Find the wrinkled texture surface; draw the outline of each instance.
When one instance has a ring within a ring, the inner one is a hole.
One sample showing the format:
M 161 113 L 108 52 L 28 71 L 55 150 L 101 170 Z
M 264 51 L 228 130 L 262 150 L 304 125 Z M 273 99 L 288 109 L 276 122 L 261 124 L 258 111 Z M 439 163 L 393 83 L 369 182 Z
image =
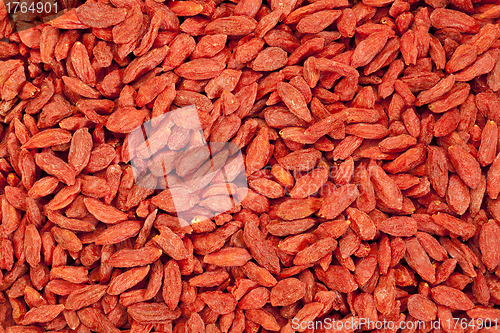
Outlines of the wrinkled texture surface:
M 328 318 L 341 322 L 380 321 L 400 322 L 440 320 L 442 325 L 459 320 L 456 327 L 405 329 L 400 333 L 490 333 L 499 329 L 471 327 L 478 319 L 500 320 L 500 147 L 497 136 L 500 119 L 500 6 L 496 1 L 314 0 L 191 0 L 187 1 L 113 0 L 85 3 L 45 24 L 18 32 L 12 30 L 1 1 L 0 12 L 0 333 L 74 332 L 79 333 L 175 333 L 358 332 L 395 333 L 397 329 L 369 327 L 338 329 L 296 327 Z M 245 159 L 235 158 L 240 149 Z

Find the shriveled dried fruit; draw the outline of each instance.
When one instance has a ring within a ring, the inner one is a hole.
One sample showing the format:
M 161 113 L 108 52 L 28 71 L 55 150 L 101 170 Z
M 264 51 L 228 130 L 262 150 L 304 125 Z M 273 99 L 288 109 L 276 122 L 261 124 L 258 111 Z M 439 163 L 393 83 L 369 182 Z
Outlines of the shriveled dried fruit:
M 23 31 L 19 22 L 30 21 L 32 14 L 22 13 L 13 21 L 7 5 L 0 16 L 0 201 L 0 331 L 9 333 L 70 331 L 108 333 L 130 332 L 219 333 L 358 331 L 397 332 L 397 328 L 357 327 L 365 318 L 374 323 L 419 323 L 420 327 L 403 332 L 487 333 L 495 329 L 469 325 L 500 319 L 496 306 L 500 299 L 500 160 L 498 141 L 500 74 L 500 6 L 493 1 L 293 0 L 196 0 L 163 2 L 152 0 L 70 2 L 54 19 Z M 327 316 L 335 320 L 335 328 L 316 328 Z M 431 328 L 438 319 L 443 328 Z

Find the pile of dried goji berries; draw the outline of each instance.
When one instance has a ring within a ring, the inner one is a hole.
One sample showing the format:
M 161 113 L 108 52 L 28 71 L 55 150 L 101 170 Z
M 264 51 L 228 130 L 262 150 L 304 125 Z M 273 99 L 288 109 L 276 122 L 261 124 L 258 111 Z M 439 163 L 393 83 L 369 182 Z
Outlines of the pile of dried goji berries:
M 88 1 L 47 23 L 20 31 L 12 30 L 6 8 L 0 9 L 0 121 L 0 184 L 1 214 L 0 237 L 0 332 L 13 333 L 65 332 L 132 333 L 213 333 L 302 332 L 453 333 L 498 332 L 500 296 L 500 164 L 498 125 L 500 121 L 500 6 L 495 1 L 465 0 L 228 0 L 153 1 L 149 0 Z

